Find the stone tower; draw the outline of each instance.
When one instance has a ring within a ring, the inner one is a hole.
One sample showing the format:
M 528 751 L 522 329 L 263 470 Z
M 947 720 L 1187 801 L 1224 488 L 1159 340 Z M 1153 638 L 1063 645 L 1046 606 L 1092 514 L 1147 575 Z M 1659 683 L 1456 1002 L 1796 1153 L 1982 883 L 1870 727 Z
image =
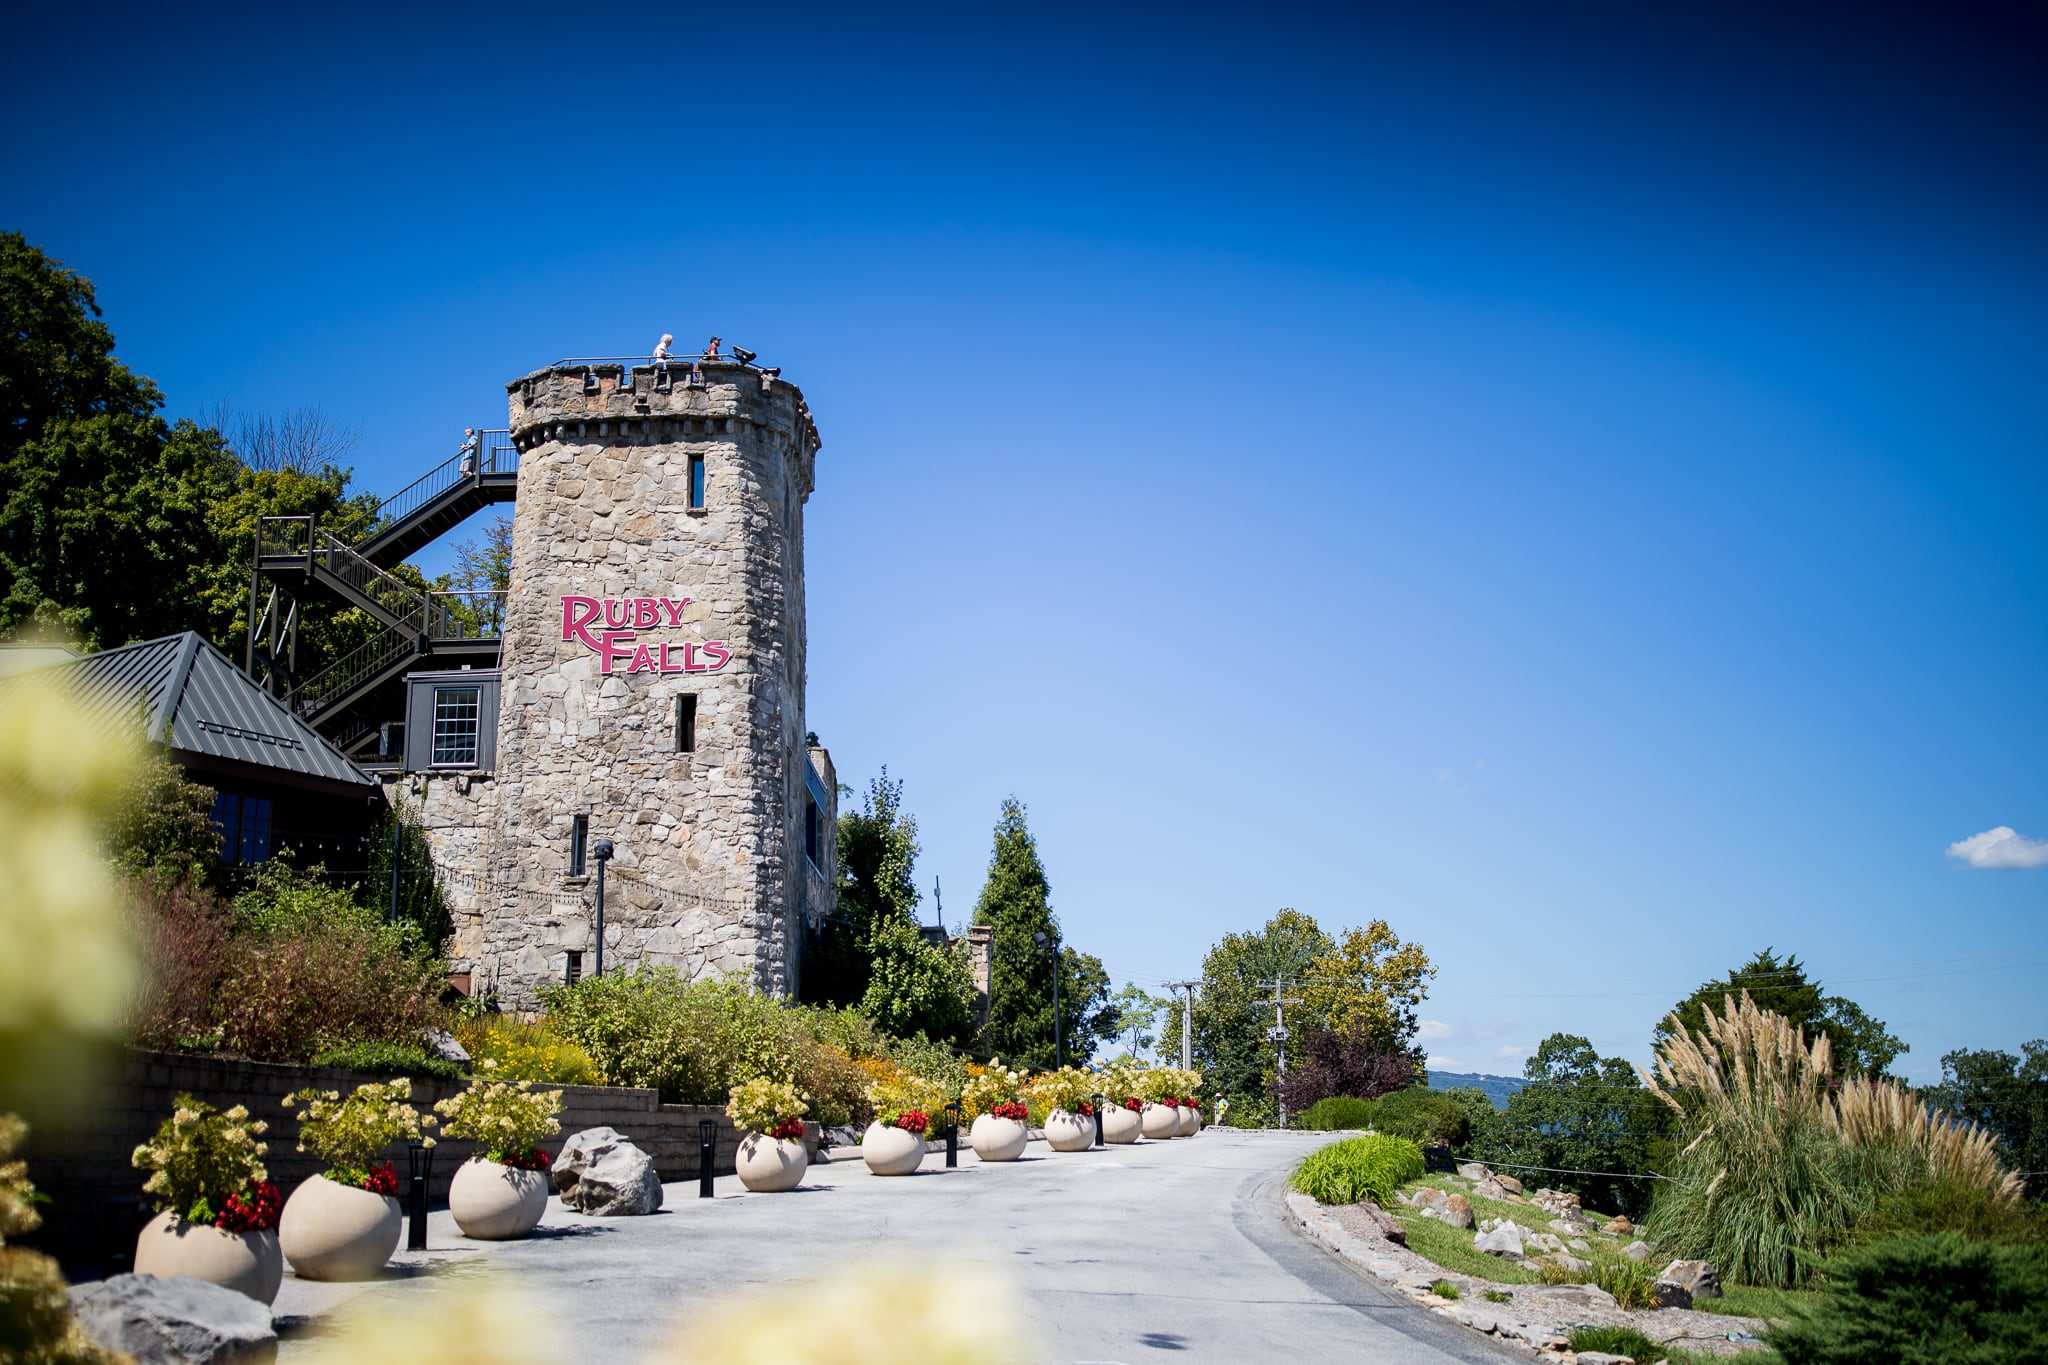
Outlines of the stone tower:
M 508 1004 L 529 1004 L 538 985 L 596 968 L 590 909 L 602 838 L 616 847 L 606 875 L 604 970 L 666 962 L 694 975 L 740 972 L 777 994 L 793 991 L 804 926 L 830 909 L 829 846 L 837 800 L 828 757 L 806 745 L 803 522 L 820 440 L 801 392 L 772 371 L 720 359 L 658 377 L 650 367 L 574 363 L 538 370 L 508 385 L 511 437 L 520 452 L 498 708 L 496 770 L 480 824 L 494 887 L 477 896 L 476 972 Z

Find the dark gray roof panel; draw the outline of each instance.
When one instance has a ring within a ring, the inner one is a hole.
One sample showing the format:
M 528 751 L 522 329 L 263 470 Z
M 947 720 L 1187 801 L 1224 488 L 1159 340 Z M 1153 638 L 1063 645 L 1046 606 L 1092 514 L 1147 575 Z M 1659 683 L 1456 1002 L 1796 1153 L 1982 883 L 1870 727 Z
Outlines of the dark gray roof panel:
M 60 666 L 73 678 L 79 695 L 112 726 L 139 714 L 146 714 L 148 737 L 182 751 L 276 769 L 369 789 L 377 782 L 261 688 L 195 632 L 188 632 L 91 655 Z

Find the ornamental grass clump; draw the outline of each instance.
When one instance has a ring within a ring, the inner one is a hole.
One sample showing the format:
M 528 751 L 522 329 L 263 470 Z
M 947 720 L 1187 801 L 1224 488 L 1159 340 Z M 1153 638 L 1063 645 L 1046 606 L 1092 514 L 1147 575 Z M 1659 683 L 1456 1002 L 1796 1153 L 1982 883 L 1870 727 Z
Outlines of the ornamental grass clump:
M 547 1170 L 550 1156 L 539 1145 L 542 1140 L 560 1132 L 561 1091 L 557 1090 L 534 1091 L 530 1082 L 498 1080 L 492 1070 L 474 1079 L 465 1090 L 434 1105 L 443 1137 L 475 1142 L 483 1159 L 521 1170 Z
M 1421 1148 L 1410 1140 L 1380 1135 L 1368 1135 L 1337 1141 L 1310 1154 L 1297 1167 L 1290 1180 L 1291 1187 L 1325 1204 L 1353 1204 L 1369 1198 L 1383 1205 L 1392 1201 L 1394 1191 L 1406 1182 L 1420 1178 L 1426 1170 Z
M 373 1169 L 372 1162 L 387 1146 L 399 1141 L 419 1141 L 430 1147 L 434 1140 L 428 1132 L 437 1122 L 432 1115 L 423 1116 L 410 1104 L 411 1080 L 400 1078 L 388 1082 L 363 1084 L 345 1097 L 338 1091 L 301 1090 L 285 1098 L 284 1105 L 300 1122 L 298 1150 L 315 1155 L 327 1164 L 322 1174 L 333 1183 L 387 1195 L 396 1195 L 399 1183 L 390 1161 Z
M 1800 1286 L 1817 1274 L 1818 1260 L 1848 1241 L 1858 1220 L 1875 1209 L 1888 1194 L 1925 1182 L 1971 1187 L 2002 1206 L 2018 1204 L 2020 1178 L 2000 1168 L 1990 1136 L 1927 1106 L 1894 1082 L 1852 1076 L 1835 1090 L 1830 1042 L 1824 1034 L 1810 1041 L 1784 1017 L 1757 1008 L 1745 993 L 1708 1013 L 1697 1033 L 1672 1020 L 1674 1034 L 1659 1048 L 1656 1078 L 1645 1077 L 1649 1089 L 1677 1114 L 1679 1147 L 1644 1225 L 1643 1235 L 1679 1256 L 1709 1260 L 1730 1280 L 1773 1287 Z
M 741 1133 L 760 1133 L 777 1140 L 798 1141 L 804 1137 L 803 1117 L 809 1110 L 807 1099 L 792 1082 L 758 1077 L 733 1087 L 729 1094 L 726 1112 Z
M 247 1108 L 237 1105 L 223 1111 L 183 1093 L 175 1099 L 173 1114 L 160 1125 L 149 1141 L 134 1149 L 131 1164 L 148 1173 L 142 1188 L 150 1206 L 159 1212 L 169 1212 L 190 1226 L 212 1225 L 232 1232 L 260 1231 L 275 1227 L 282 1200 L 263 1163 L 268 1146 L 260 1140 L 268 1124 L 250 1118 Z

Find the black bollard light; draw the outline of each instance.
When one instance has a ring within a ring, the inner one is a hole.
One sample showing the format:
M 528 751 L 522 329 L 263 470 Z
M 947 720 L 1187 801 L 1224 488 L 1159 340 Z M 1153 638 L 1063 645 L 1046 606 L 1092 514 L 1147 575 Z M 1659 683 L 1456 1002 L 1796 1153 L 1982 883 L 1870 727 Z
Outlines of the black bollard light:
M 1095 1134 L 1095 1146 L 1104 1146 L 1103 1111 L 1103 1106 L 1105 1102 L 1105 1096 L 1098 1094 L 1091 1096 L 1094 1110 Z
M 715 1122 L 712 1118 L 707 1117 L 699 1119 L 700 1148 L 699 1153 L 700 1198 L 712 1198 L 714 1194 Z
M 408 1250 L 425 1252 L 428 1248 L 427 1231 L 428 1194 L 431 1176 L 433 1149 L 419 1140 L 408 1144 L 409 1202 Z
M 960 1101 L 954 1100 L 945 1106 L 949 1121 L 947 1130 L 945 1164 L 949 1168 L 957 1168 L 958 1138 L 959 1121 L 962 1107 Z

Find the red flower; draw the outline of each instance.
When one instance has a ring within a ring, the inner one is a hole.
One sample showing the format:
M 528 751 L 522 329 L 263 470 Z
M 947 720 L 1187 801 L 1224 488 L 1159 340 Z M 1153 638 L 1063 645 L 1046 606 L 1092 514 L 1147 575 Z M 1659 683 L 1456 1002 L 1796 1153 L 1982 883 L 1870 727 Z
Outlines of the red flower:
M 1182 1103 L 1178 1098 L 1168 1097 L 1163 1100 L 1162 1104 L 1166 1107 L 1178 1109 Z
M 522 1153 L 507 1153 L 499 1163 L 510 1168 L 538 1172 L 546 1172 L 551 1168 L 552 1159 L 544 1150 L 537 1146 Z
M 1021 1103 L 1009 1102 L 993 1105 L 989 1111 L 993 1117 L 1023 1122 L 1028 1121 L 1028 1107 Z
M 929 1127 L 929 1117 L 922 1111 L 913 1109 L 899 1114 L 890 1122 L 890 1126 L 922 1136 Z
M 222 1210 L 213 1221 L 215 1227 L 234 1233 L 265 1231 L 276 1227 L 282 1206 L 282 1196 L 277 1186 L 268 1180 L 255 1183 L 248 1191 L 234 1193 L 227 1196 Z
M 1143 1107 L 1143 1102 L 1136 1098 L 1128 1098 L 1123 1101 L 1123 1107 L 1130 1111 L 1137 1112 L 1141 1111 Z
M 804 1136 L 804 1126 L 802 1120 L 793 1118 L 777 1124 L 768 1134 L 772 1139 L 794 1141 L 801 1140 Z
M 399 1191 L 399 1181 L 392 1164 L 387 1161 L 381 1168 L 373 1169 L 367 1174 L 363 1188 L 372 1193 L 388 1196 L 396 1196 Z
M 1092 1103 L 1084 1101 L 1079 1104 L 1078 1109 L 1078 1115 L 1081 1117 L 1092 1117 L 1094 1114 L 1094 1108 Z

